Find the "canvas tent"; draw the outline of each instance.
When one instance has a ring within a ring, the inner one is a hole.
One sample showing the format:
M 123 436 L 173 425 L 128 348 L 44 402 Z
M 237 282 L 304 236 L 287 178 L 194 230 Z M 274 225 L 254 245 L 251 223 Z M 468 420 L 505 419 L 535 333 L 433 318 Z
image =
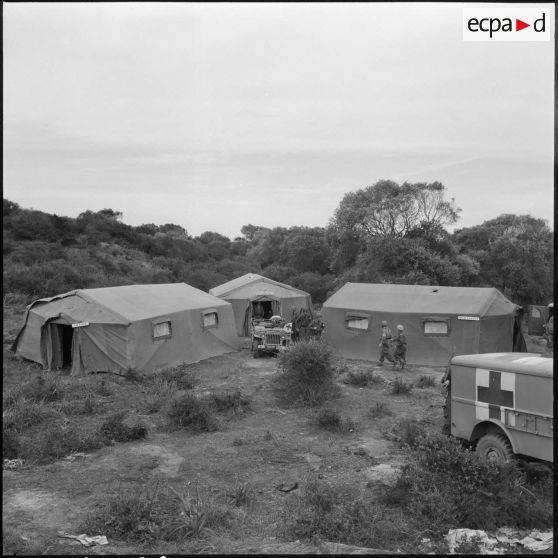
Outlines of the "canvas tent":
M 39 299 L 28 306 L 22 327 L 12 347 L 16 354 L 41 364 L 46 370 L 69 366 L 73 375 L 101 371 L 123 374 L 128 370 L 146 372 L 183 363 L 190 363 L 238 349 L 240 341 L 236 333 L 231 305 L 217 298 L 184 283 L 170 284 L 134 285 L 80 290 L 76 290 L 50 298 Z
M 408 344 L 406 361 L 411 364 L 445 366 L 452 355 L 494 352 L 508 352 L 514 350 L 514 337 L 520 328 L 516 321 L 516 315 L 519 308 L 494 288 L 450 287 L 416 285 L 347 283 L 323 304 L 322 315 L 325 326 L 324 334 L 325 340 L 347 358 L 377 360 L 379 355 L 379 340 L 382 320 L 386 320 L 395 337 L 398 323 L 404 326 Z
M 213 295 L 230 302 L 233 307 L 238 335 L 245 336 L 250 336 L 250 326 L 255 306 L 259 303 L 264 307 L 265 317 L 271 317 L 271 315 L 279 315 L 286 320 L 290 320 L 294 309 L 306 309 L 312 312 L 312 306 L 310 294 L 285 284 L 269 279 L 257 274 L 250 273 L 213 288 L 209 292 Z

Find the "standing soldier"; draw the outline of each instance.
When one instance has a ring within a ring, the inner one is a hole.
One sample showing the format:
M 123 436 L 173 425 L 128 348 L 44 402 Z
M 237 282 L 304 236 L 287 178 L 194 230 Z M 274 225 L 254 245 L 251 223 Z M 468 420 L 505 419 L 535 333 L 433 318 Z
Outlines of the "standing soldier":
M 379 347 L 380 349 L 380 355 L 378 365 L 383 366 L 384 357 L 389 361 L 395 364 L 393 359 L 389 351 L 390 343 L 392 339 L 392 334 L 390 329 L 386 321 L 382 321 L 381 326 L 381 335 Z
M 395 349 L 393 357 L 395 362 L 394 366 L 396 369 L 398 364 L 401 371 L 406 365 L 406 357 L 407 343 L 403 325 L 397 325 L 398 334 L 394 341 L 395 345 Z

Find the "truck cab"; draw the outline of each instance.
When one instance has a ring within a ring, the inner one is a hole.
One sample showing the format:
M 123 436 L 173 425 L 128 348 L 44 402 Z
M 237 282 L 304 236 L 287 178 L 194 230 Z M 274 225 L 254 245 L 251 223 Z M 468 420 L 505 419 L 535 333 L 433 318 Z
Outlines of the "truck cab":
M 474 443 L 477 451 L 483 458 L 500 462 L 509 460 L 515 454 L 546 461 L 553 462 L 553 360 L 534 353 L 487 353 L 452 357 L 448 378 L 448 417 L 450 421 L 450 431 L 453 436 Z

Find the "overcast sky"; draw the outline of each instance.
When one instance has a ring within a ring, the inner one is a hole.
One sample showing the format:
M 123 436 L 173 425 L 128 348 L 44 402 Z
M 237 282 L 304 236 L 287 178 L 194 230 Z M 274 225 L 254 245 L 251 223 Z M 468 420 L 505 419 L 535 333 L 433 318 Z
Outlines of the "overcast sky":
M 463 212 L 458 227 L 471 226 L 505 213 L 528 214 L 549 220 L 553 219 L 554 42 L 463 42 L 461 3 L 393 3 L 226 4 L 222 3 L 3 3 L 4 122 L 4 197 L 25 207 L 73 217 L 86 210 L 114 209 L 123 212 L 125 224 L 178 223 L 195 236 L 208 229 L 236 238 L 245 223 L 269 226 L 325 226 L 344 194 L 385 179 L 401 181 L 441 181 Z

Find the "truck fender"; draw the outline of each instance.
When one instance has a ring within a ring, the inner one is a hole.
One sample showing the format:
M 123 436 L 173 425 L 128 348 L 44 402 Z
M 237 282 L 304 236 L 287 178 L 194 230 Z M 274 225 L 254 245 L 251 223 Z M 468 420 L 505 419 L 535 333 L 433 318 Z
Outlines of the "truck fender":
M 482 437 L 485 434 L 496 431 L 505 435 L 512 447 L 514 454 L 517 453 L 517 447 L 514 438 L 504 424 L 500 421 L 492 420 L 488 419 L 476 424 L 470 436 L 470 441 L 476 441 Z

